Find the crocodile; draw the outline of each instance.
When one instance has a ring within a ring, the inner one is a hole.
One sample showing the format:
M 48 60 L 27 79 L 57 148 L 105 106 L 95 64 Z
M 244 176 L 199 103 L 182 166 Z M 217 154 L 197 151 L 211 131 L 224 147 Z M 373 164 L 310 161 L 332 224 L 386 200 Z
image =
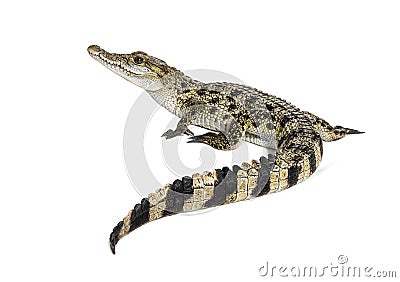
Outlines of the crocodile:
M 250 160 L 241 164 L 203 172 L 183 177 L 165 185 L 141 200 L 113 229 L 109 239 L 109 245 L 114 255 L 117 242 L 123 237 L 144 224 L 168 216 L 241 201 L 284 190 L 303 181 L 315 172 L 321 161 L 323 153 L 323 143 L 338 140 L 350 134 L 359 134 L 364 132 L 340 126 L 332 126 L 321 118 L 309 112 L 301 110 L 285 100 L 246 85 L 224 82 L 205 83 L 191 78 L 162 60 L 141 51 L 124 54 L 110 53 L 96 45 L 91 45 L 87 49 L 90 56 L 120 76 L 145 90 L 159 105 L 180 118 L 175 129 L 169 129 L 162 136 L 168 139 L 187 134 L 189 143 L 202 143 L 219 150 L 232 150 L 237 148 L 242 140 L 273 150 L 274 154 L 266 154 L 257 160 Z M 192 125 L 204 128 L 209 131 L 201 135 L 195 135 L 188 127 Z

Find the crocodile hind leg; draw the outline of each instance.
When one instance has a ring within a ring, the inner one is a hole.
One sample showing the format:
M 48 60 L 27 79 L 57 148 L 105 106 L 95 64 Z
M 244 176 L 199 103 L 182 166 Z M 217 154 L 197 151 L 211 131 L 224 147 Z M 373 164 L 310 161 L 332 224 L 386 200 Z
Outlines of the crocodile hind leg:
M 186 134 L 191 136 L 189 139 L 188 143 L 201 143 L 206 144 L 216 149 L 223 150 L 232 150 L 238 147 L 244 134 L 244 127 L 226 110 L 207 105 L 196 105 L 184 109 L 181 113 L 182 118 L 179 121 L 175 130 L 170 129 L 165 132 L 162 136 L 169 139 Z M 195 136 L 188 128 L 189 125 L 195 125 L 210 130 L 210 131 L 204 134 Z M 222 117 L 224 117 L 223 122 L 218 121 Z
M 239 145 L 242 139 L 245 132 L 243 128 L 234 118 L 230 116 L 226 116 L 223 126 L 216 126 L 217 132 L 208 132 L 204 134 L 190 137 L 188 143 L 201 143 L 209 145 L 215 149 L 222 150 L 232 150 L 236 149 Z

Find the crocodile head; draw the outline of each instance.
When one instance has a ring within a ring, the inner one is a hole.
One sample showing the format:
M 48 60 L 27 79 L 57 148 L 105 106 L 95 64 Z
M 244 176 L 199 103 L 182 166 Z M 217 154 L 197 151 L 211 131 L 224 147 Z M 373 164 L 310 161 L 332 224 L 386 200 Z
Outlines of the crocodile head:
M 162 78 L 168 74 L 173 68 L 169 67 L 165 62 L 157 58 L 150 56 L 144 52 L 139 51 L 128 54 L 122 54 L 110 53 L 96 45 L 92 45 L 87 48 L 89 55 L 111 70 L 125 79 L 148 91 L 156 91 L 161 89 L 164 87 Z

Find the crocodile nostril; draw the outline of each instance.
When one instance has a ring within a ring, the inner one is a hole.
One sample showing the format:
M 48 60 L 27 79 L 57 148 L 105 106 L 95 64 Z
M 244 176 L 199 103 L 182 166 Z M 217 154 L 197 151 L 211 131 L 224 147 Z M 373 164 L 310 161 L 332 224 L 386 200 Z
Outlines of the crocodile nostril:
M 99 54 L 102 49 L 98 46 L 96 45 L 92 45 L 88 47 L 87 50 L 89 53 L 90 54 L 95 55 Z

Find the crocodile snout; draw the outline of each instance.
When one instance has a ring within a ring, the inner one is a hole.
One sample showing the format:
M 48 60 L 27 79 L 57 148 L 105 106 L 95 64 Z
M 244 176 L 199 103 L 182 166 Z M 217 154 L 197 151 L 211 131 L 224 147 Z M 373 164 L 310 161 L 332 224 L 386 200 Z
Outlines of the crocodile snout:
M 89 54 L 94 55 L 98 55 L 102 50 L 99 46 L 95 45 L 92 45 L 88 47 L 87 50 Z

